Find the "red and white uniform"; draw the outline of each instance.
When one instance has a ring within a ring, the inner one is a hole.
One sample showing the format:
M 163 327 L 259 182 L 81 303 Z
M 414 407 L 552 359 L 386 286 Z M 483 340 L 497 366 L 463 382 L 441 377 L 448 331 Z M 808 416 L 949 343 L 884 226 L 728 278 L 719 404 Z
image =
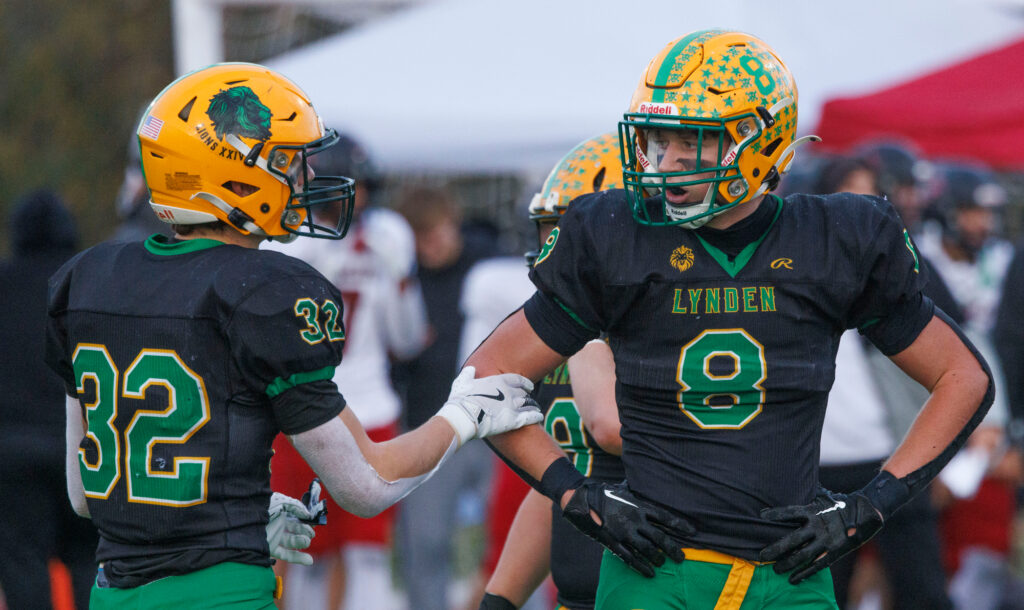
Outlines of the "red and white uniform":
M 272 244 L 268 246 L 309 263 L 340 290 L 344 303 L 344 326 L 346 338 L 342 362 L 333 379 L 365 428 L 370 430 L 390 425 L 398 419 L 400 400 L 391 386 L 389 377 L 390 357 L 404 359 L 416 355 L 425 345 L 428 333 L 426 314 L 418 284 L 411 278 L 415 263 L 414 239 L 411 229 L 400 215 L 389 209 L 374 208 L 364 211 L 343 240 L 300 239 L 290 244 Z
M 346 335 L 343 358 L 332 378 L 373 441 L 381 442 L 397 436 L 401 403 L 390 382 L 390 358 L 411 358 L 426 346 L 429 328 L 422 296 L 414 277 L 415 253 L 413 233 L 404 219 L 391 209 L 372 208 L 364 211 L 342 241 L 302 238 L 289 244 L 269 243 L 264 246 L 306 261 L 335 285 L 341 293 L 344 304 L 344 328 Z M 390 582 L 390 570 L 383 554 L 390 545 L 395 512 L 393 507 L 370 519 L 357 518 L 341 509 L 327 495 L 328 523 L 319 527 L 308 551 L 315 555 L 329 555 L 344 549 L 348 574 L 345 608 L 365 607 L 359 599 L 381 593 L 372 592 L 382 582 Z M 274 443 L 271 484 L 273 490 L 300 498 L 315 474 L 282 435 Z M 302 566 L 289 566 L 288 602 L 294 607 L 322 607 L 325 575 L 314 567 L 305 571 Z

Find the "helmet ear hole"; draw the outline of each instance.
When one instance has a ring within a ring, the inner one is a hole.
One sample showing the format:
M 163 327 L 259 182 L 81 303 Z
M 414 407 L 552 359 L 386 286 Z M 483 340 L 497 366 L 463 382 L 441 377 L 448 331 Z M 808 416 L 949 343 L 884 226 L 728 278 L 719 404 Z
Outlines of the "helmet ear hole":
M 760 154 L 767 157 L 771 157 L 775 151 L 782 142 L 782 138 L 777 138 L 762 149 Z
M 600 191 L 606 172 L 606 168 L 602 167 L 597 173 L 592 181 L 593 191 L 596 192 Z
M 238 181 L 230 180 L 223 183 L 222 186 L 226 189 L 231 191 L 236 195 L 240 197 L 247 197 L 255 193 L 261 189 L 257 186 Z

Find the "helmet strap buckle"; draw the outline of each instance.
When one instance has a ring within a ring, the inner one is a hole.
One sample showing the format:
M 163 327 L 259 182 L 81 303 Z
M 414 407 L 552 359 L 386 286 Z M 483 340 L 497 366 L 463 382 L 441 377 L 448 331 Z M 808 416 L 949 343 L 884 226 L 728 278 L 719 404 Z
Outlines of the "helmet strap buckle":
M 775 125 L 776 120 L 772 114 L 768 109 L 763 106 L 756 106 L 756 111 L 764 123 L 765 127 L 769 128 Z
M 249 230 L 246 225 L 253 222 L 253 218 L 237 207 L 231 209 L 227 216 L 229 222 L 236 227 L 243 230 Z
M 255 166 L 264 145 L 264 142 L 260 141 L 254 145 L 245 157 L 243 162 L 247 167 L 251 167 Z

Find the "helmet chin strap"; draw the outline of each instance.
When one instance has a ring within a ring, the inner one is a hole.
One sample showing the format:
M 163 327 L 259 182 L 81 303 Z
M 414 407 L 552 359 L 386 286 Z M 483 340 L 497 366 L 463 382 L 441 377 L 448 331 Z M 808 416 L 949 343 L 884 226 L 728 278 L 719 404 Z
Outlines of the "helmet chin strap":
M 795 149 L 799 146 L 811 142 L 821 142 L 821 137 L 814 135 L 807 135 L 795 140 L 787 146 L 779 156 L 780 163 L 785 163 L 785 166 L 779 169 L 779 174 L 784 174 L 788 172 L 792 162 L 792 158 L 788 163 L 785 161 L 787 156 L 795 152 Z
M 192 198 L 198 198 L 208 202 L 222 211 L 226 216 L 230 216 L 235 209 L 226 202 L 212 194 L 204 192 L 195 193 Z M 241 222 L 242 228 L 252 234 L 263 236 L 267 236 L 263 230 L 250 220 Z

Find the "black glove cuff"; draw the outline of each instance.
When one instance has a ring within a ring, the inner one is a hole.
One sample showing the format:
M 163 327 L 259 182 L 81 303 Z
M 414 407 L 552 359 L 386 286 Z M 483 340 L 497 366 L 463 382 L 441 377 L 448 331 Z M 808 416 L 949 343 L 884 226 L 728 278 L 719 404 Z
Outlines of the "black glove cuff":
M 861 491 L 881 514 L 884 521 L 888 520 L 892 514 L 910 499 L 911 495 L 908 485 L 887 471 L 883 470 L 874 477 Z
M 477 610 L 516 610 L 516 606 L 509 600 L 501 596 L 489 593 L 485 593 L 483 598 Z
M 578 488 L 583 485 L 585 479 L 567 458 L 562 457 L 553 462 L 545 471 L 540 482 L 538 489 L 542 494 L 551 499 L 560 506 L 562 496 L 567 491 Z

